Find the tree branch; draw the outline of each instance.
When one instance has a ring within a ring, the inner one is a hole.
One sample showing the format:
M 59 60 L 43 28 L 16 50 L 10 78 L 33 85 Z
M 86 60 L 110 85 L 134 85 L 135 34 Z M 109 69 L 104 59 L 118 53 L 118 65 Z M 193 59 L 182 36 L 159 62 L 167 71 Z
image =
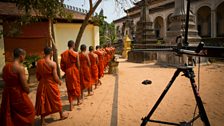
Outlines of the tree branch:
M 92 7 L 92 10 L 89 10 L 89 11 L 86 16 L 81 26 L 78 34 L 76 39 L 75 46 L 75 50 L 77 51 L 80 44 L 81 39 L 85 29 L 88 24 L 89 20 L 89 19 L 95 11 L 96 9 L 102 1 L 103 0 L 97 0 L 96 4 Z M 91 1 L 93 0 L 89 0 Z
M 93 5 L 92 0 L 89 0 L 90 8 L 90 12 L 93 8 Z

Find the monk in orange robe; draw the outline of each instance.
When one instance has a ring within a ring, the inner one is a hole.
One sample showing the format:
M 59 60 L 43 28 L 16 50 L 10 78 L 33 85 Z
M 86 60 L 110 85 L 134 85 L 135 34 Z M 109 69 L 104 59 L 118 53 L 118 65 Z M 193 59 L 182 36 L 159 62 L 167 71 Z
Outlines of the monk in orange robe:
M 104 72 L 104 66 L 103 57 L 103 53 L 100 49 L 100 46 L 96 46 L 96 51 L 93 52 L 98 55 L 98 61 L 99 59 L 98 68 L 98 77 L 99 83 L 101 86 L 102 82 L 100 80 L 101 77 L 102 79 Z
M 57 74 L 57 67 L 55 62 L 51 60 L 52 55 L 53 57 L 53 52 L 52 48 L 48 47 L 47 46 L 44 50 L 45 55 L 43 59 L 41 59 L 37 62 L 36 75 L 37 79 L 39 82 L 38 89 L 37 87 L 36 102 L 35 108 L 36 110 L 36 114 L 37 116 L 41 115 L 41 125 L 45 124 L 44 118 L 48 115 L 54 113 L 59 112 L 61 120 L 62 119 L 64 119 L 68 117 L 62 114 L 62 105 L 60 97 L 60 92 L 58 86 L 62 84 L 62 82 L 59 78 Z
M 0 112 L 0 125 L 3 126 L 29 126 L 33 125 L 35 116 L 35 110 L 33 105 L 31 101 L 28 96 L 29 90 L 25 75 L 25 70 L 22 64 L 25 58 L 25 53 L 24 49 L 16 48 L 13 53 L 14 53 L 14 61 L 11 63 L 6 64 L 3 69 L 3 79 L 5 83 L 3 92 L 2 96 L 2 100 Z
M 69 102 L 70 102 L 70 108 L 71 112 L 73 108 L 73 100 L 77 99 L 77 105 L 79 105 L 81 104 L 80 99 L 81 92 L 80 81 L 80 77 L 79 70 L 80 66 L 79 57 L 78 53 L 73 50 L 75 44 L 73 40 L 69 40 L 71 41 L 68 41 L 68 47 L 69 49 L 65 51 L 61 54 L 61 61 L 60 65 L 63 72 L 65 72 L 65 78 L 67 90 Z
M 89 49 L 89 57 L 91 64 L 91 84 L 94 84 L 95 85 L 95 89 L 96 89 L 99 82 L 98 79 L 98 65 L 97 67 L 98 61 L 98 56 L 94 53 L 93 52 L 93 46 L 90 46 Z
M 81 52 L 79 53 L 80 63 L 80 81 L 82 92 L 82 99 L 83 97 L 83 92 L 86 88 L 88 91 L 88 96 L 92 95 L 91 92 L 92 88 L 91 79 L 90 67 L 91 65 L 89 57 L 87 53 L 86 52 L 86 45 L 82 44 L 80 47 Z
M 107 67 L 111 59 L 110 55 L 110 51 L 109 47 L 107 47 L 105 48 L 107 60 L 106 61 L 106 67 Z
M 105 71 L 107 67 L 107 63 L 108 59 L 106 50 L 104 49 L 106 48 L 103 48 L 101 49 L 103 53 L 103 57 L 104 67 L 104 71 Z

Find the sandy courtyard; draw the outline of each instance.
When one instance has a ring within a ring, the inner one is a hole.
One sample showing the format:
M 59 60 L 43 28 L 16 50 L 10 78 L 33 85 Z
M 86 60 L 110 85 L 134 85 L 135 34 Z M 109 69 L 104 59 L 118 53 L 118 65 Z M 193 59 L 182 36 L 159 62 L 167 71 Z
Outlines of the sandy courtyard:
M 137 126 L 141 124 L 141 118 L 147 115 L 149 111 L 152 107 L 170 80 L 176 68 L 168 68 L 162 67 L 152 64 L 139 64 L 126 62 L 124 59 L 119 59 L 119 71 L 117 75 L 113 75 L 105 74 L 104 78 L 102 79 L 103 85 L 96 89 L 93 96 L 85 97 L 83 104 L 79 106 L 74 106 L 75 109 L 71 112 L 68 111 L 69 105 L 67 98 L 65 85 L 60 87 L 62 101 L 64 110 L 70 113 L 68 119 L 61 121 L 59 120 L 59 114 L 54 114 L 47 117 L 46 120 L 49 126 L 126 126 Z M 209 119 L 212 126 L 220 126 L 224 125 L 224 75 L 224 64 L 220 63 L 214 63 L 216 64 L 205 65 L 201 66 L 200 81 L 200 93 Z M 178 122 L 190 120 L 192 118 L 195 106 L 195 101 L 189 79 L 183 76 L 178 76 L 175 82 L 154 114 L 153 113 L 152 119 L 164 120 L 165 121 Z M 32 87 L 32 91 L 29 95 L 33 103 L 35 103 L 36 86 L 33 83 Z M 152 80 L 152 85 L 142 85 L 141 82 L 146 79 Z M 193 124 L 196 126 L 202 126 L 201 120 L 199 119 Z M 35 125 L 39 126 L 39 117 L 36 117 L 36 121 Z M 160 124 L 151 123 L 147 124 L 151 126 L 157 126 Z M 198 68 L 195 66 L 195 74 L 198 75 Z M 196 84 L 198 81 L 196 76 L 196 78 Z

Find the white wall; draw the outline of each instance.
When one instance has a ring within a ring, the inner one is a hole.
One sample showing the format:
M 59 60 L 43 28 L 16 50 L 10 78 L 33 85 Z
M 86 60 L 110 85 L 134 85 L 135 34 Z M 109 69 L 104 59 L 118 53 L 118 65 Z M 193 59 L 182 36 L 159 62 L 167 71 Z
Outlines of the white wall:
M 81 24 L 63 23 L 58 23 L 54 24 L 54 29 L 55 35 L 56 45 L 58 49 L 58 54 L 60 59 L 60 54 L 63 52 L 67 49 L 68 49 L 67 44 L 68 41 L 71 40 L 75 41 L 80 28 Z M 82 37 L 80 45 L 83 44 L 84 44 L 88 47 L 87 48 L 90 46 L 94 46 L 99 44 L 99 30 L 98 26 L 88 25 L 86 28 L 84 33 Z
M 94 40 L 93 45 L 95 49 L 95 46 L 100 45 L 100 39 L 99 30 L 99 26 L 93 26 L 94 34 L 93 38 Z

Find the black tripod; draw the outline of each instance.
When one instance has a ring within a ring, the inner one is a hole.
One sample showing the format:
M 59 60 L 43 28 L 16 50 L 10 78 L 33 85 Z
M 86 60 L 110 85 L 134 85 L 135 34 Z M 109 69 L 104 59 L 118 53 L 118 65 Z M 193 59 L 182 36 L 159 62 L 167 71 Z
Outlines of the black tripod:
M 169 125 L 184 126 L 191 126 L 191 125 L 194 121 L 200 117 L 203 122 L 205 126 L 210 126 L 210 124 L 205 110 L 200 96 L 196 86 L 194 77 L 195 77 L 194 73 L 193 68 L 192 66 L 185 66 L 183 67 L 179 67 L 175 72 L 172 78 L 163 92 L 160 96 L 159 98 L 149 113 L 146 117 L 142 118 L 142 121 L 141 126 L 144 126 L 148 123 L 146 122 L 151 122 L 165 124 Z M 198 115 L 188 122 L 175 123 L 162 121 L 156 120 L 154 120 L 150 119 L 154 112 L 157 108 L 168 91 L 177 77 L 181 72 L 183 72 L 184 76 L 188 78 L 189 78 L 195 98 L 199 111 L 199 115 Z

